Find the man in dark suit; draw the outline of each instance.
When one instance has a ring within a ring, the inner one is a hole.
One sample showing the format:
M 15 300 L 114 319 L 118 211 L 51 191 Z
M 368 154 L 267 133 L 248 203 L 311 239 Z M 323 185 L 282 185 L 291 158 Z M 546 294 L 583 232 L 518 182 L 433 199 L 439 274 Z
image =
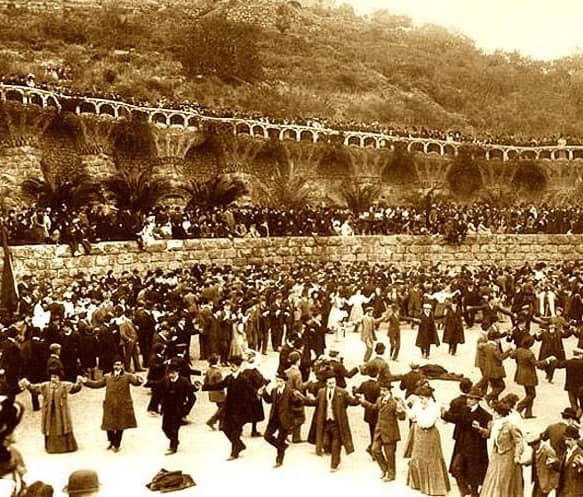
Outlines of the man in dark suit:
M 363 369 L 363 373 L 369 376 L 369 379 L 364 381 L 358 388 L 353 387 L 353 395 L 362 394 L 369 405 L 365 405 L 364 416 L 364 421 L 369 425 L 370 439 L 370 443 L 366 450 L 372 457 L 372 447 L 374 439 L 375 428 L 377 421 L 378 414 L 377 410 L 373 407 L 377 400 L 380 394 L 379 382 L 377 381 L 378 373 L 378 367 L 370 361 Z
M 246 375 L 241 375 L 241 369 L 242 359 L 239 357 L 233 357 L 230 364 L 231 373 L 224 378 L 223 380 L 212 385 L 208 384 L 203 386 L 203 390 L 209 391 L 226 389 L 225 401 L 221 412 L 219 416 L 221 421 L 221 429 L 224 433 L 231 443 L 231 452 L 228 460 L 233 460 L 238 458 L 241 452 L 247 448 L 241 439 L 242 429 L 245 424 L 253 421 L 253 407 L 251 399 L 256 398 L 257 394 L 262 395 L 263 389 L 256 390 L 251 383 L 247 380 Z
M 274 467 L 280 467 L 283 463 L 285 452 L 288 446 L 285 440 L 296 424 L 296 417 L 293 409 L 303 406 L 301 400 L 295 397 L 293 389 L 286 385 L 286 377 L 285 373 L 279 373 L 276 378 L 276 383 L 273 389 L 269 393 L 264 389 L 262 397 L 266 402 L 271 404 L 271 408 L 266 429 L 264 435 L 265 440 L 277 449 L 276 461 Z M 274 435 L 277 431 L 277 437 Z
M 320 389 L 316 398 L 311 396 L 307 397 L 299 395 L 303 399 L 305 404 L 316 406 L 310 431 L 309 442 L 316 445 L 316 454 L 320 455 L 329 450 L 331 454 L 331 471 L 336 472 L 340 463 L 342 445 L 348 454 L 353 452 L 354 448 L 347 413 L 347 407 L 361 404 L 358 400 L 349 395 L 347 391 L 336 386 L 336 377 L 330 372 L 326 381 L 326 387 Z
M 561 413 L 562 420 L 556 423 L 549 425 L 540 435 L 541 440 L 549 440 L 551 446 L 560 460 L 562 459 L 566 451 L 566 447 L 564 439 L 564 435 L 566 430 L 569 425 L 574 426 L 578 429 L 579 423 L 579 418 L 576 410 L 571 407 L 566 407 Z
M 434 317 L 431 308 L 431 304 L 423 304 L 423 311 L 420 318 L 413 318 L 412 321 L 419 323 L 418 331 L 415 345 L 421 349 L 422 355 L 425 359 L 429 358 L 431 344 L 434 344 L 439 347 L 440 343 L 438 336 Z
M 193 386 L 187 379 L 180 376 L 179 373 L 180 366 L 171 362 L 168 367 L 168 372 L 166 377 L 162 381 L 160 385 L 162 417 L 162 429 L 167 437 L 170 441 L 169 449 L 166 451 L 166 455 L 176 454 L 179 443 L 179 431 L 183 418 L 189 414 L 196 400 Z
M 583 493 L 583 449 L 579 446 L 578 442 L 580 438 L 579 430 L 572 426 L 568 426 L 565 432 L 565 436 L 566 452 L 561 462 L 560 470 L 559 483 L 556 493 L 557 497 L 580 497 Z
M 578 415 L 580 416 L 583 410 L 583 400 L 581 397 L 581 389 L 583 385 L 583 350 L 577 348 L 573 350 L 573 357 L 570 359 L 554 362 L 555 368 L 566 368 L 566 376 L 564 390 L 567 391 L 571 407 L 576 410 Z
M 485 476 L 489 461 L 487 449 L 487 440 L 489 435 L 488 426 L 493 417 L 479 405 L 482 395 L 480 388 L 473 386 L 468 393 L 457 398 L 452 401 L 448 410 L 442 411 L 442 419 L 455 424 L 454 435 L 455 442 L 449 470 L 456 480 L 461 495 L 477 497 Z
M 396 462 L 395 455 L 397 442 L 400 441 L 400 433 L 398 421 L 405 419 L 405 407 L 402 402 L 394 398 L 391 393 L 392 385 L 388 382 L 382 382 L 380 385 L 380 395 L 375 403 L 368 402 L 364 396 L 360 398 L 361 404 L 367 409 L 373 410 L 378 416 L 374 431 L 372 447 L 372 453 L 382 472 L 381 478 L 385 481 L 394 481 L 396 473 Z
M 506 375 L 502 361 L 511 355 L 513 349 L 509 349 L 504 352 L 501 350 L 500 341 L 503 335 L 493 327 L 488 333 L 488 341 L 484 344 L 480 344 L 480 349 L 483 350 L 484 370 L 484 377 L 486 378 L 491 389 L 486 398 L 489 403 L 496 400 L 505 388 L 505 384 L 504 379 Z

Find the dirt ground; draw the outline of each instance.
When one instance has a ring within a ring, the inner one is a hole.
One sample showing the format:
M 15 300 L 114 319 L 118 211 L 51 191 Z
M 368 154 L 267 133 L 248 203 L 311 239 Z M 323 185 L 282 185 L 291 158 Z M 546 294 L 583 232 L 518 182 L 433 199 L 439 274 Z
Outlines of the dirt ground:
M 230 447 L 226 438 L 221 432 L 211 430 L 205 422 L 214 410 L 206 392 L 197 393 L 198 400 L 190 416 L 192 423 L 181 429 L 179 452 L 171 456 L 163 455 L 169 443 L 161 431 L 161 417 L 150 417 L 146 412 L 149 389 L 135 386 L 132 391 L 139 428 L 125 431 L 121 451 L 117 454 L 106 450 L 107 440 L 100 428 L 104 390 L 84 389 L 70 398 L 75 435 L 80 447 L 76 453 L 49 456 L 44 450 L 44 441 L 40 429 L 40 413 L 31 411 L 29 394 L 25 392 L 18 397 L 28 409 L 16 434 L 17 446 L 21 451 L 28 469 L 26 479 L 29 484 L 38 479 L 54 485 L 56 495 L 60 495 L 70 473 L 76 469 L 91 468 L 98 471 L 104 496 L 144 496 L 153 494 L 144 486 L 160 469 L 181 470 L 192 475 L 197 485 L 174 495 L 194 496 L 249 495 L 256 497 L 324 492 L 329 495 L 357 495 L 362 492 L 371 497 L 390 495 L 402 497 L 422 495 L 406 486 L 407 460 L 402 457 L 404 441 L 398 446 L 396 482 L 387 483 L 380 480 L 380 470 L 365 451 L 368 441 L 368 428 L 364 421 L 362 407 L 349 407 L 349 417 L 356 449 L 350 457 L 343 454 L 340 470 L 334 474 L 329 471 L 329 457 L 317 457 L 312 445 L 305 443 L 289 445 L 283 467 L 274 470 L 275 450 L 261 438 L 250 438 L 250 424 L 244 430 L 244 440 L 248 447 L 239 460 L 227 461 Z M 547 383 L 542 372 L 535 402 L 535 419 L 525 421 L 527 431 L 537 433 L 559 418 L 560 411 L 568 405 L 567 396 L 563 389 L 564 371 L 557 370 L 554 384 Z M 447 346 L 433 348 L 430 362 L 442 365 L 450 372 L 463 373 L 475 381 L 480 377 L 473 365 L 478 327 L 466 331 L 466 343 L 460 347 L 455 357 L 447 354 Z M 404 326 L 402 333 L 402 348 L 398 362 L 390 361 L 393 374 L 406 373 L 410 359 L 420 360 L 420 351 L 414 347 L 416 331 Z M 364 348 L 356 333 L 350 333 L 339 344 L 349 368 L 361 363 Z M 433 381 L 437 401 L 445 405 L 458 394 L 458 383 L 449 381 Z M 441 423 L 439 427 L 445 459 L 449 465 L 453 444 L 451 438 L 454 425 Z M 273 377 L 277 366 L 277 354 L 270 351 L 262 360 L 260 368 L 267 377 Z M 510 358 L 506 362 L 507 390 L 522 395 L 523 391 L 511 381 L 515 371 L 515 362 Z M 302 428 L 302 437 L 306 439 L 313 408 L 307 408 L 307 422 Z M 402 440 L 406 439 L 409 424 L 405 421 L 400 423 Z M 360 384 L 365 378 L 359 375 L 349 381 L 349 387 Z M 565 341 L 568 356 L 576 340 L 572 338 Z M 525 469 L 525 478 L 530 495 L 530 469 Z M 193 345 L 193 357 L 199 356 L 196 338 Z M 453 479 L 450 495 L 459 495 Z M 388 340 L 382 329 L 378 338 L 388 344 Z M 195 361 L 193 367 L 204 368 L 207 363 Z M 328 345 L 334 341 L 334 336 L 328 335 Z

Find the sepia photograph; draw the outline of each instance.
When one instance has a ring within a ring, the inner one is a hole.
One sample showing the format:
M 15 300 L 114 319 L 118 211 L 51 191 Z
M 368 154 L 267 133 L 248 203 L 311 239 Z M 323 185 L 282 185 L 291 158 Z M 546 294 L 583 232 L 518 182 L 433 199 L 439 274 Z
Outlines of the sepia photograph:
M 583 3 L 567 0 L 0 0 L 0 497 L 250 496 L 485 497 L 583 497 Z

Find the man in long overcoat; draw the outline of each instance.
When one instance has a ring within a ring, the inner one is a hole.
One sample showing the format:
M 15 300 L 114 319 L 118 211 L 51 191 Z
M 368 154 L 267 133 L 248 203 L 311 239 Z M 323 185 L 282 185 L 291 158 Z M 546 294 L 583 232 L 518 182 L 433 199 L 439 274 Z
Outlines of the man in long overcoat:
M 242 359 L 239 357 L 233 357 L 230 364 L 231 372 L 223 380 L 212 385 L 208 384 L 202 386 L 202 391 L 213 391 L 226 389 L 225 401 L 219 417 L 220 421 L 220 428 L 231 443 L 231 453 L 228 460 L 233 460 L 238 458 L 241 451 L 246 449 L 246 445 L 242 442 L 241 437 L 243 426 L 247 423 L 253 421 L 253 407 L 250 400 L 263 392 L 260 388 L 259 392 L 255 389 L 246 376 L 241 374 L 241 369 Z
M 347 454 L 354 452 L 354 447 L 347 414 L 347 407 L 359 405 L 359 400 L 349 395 L 347 391 L 336 386 L 336 377 L 330 374 L 326 381 L 326 387 L 320 389 L 316 397 L 311 396 L 303 398 L 305 404 L 316 406 L 312 420 L 308 441 L 316 446 L 316 454 L 321 455 L 325 452 L 331 451 L 331 471 L 335 472 L 340 464 L 341 450 L 343 446 Z
M 449 470 L 456 480 L 461 494 L 477 497 L 485 476 L 489 461 L 487 449 L 488 429 L 488 423 L 492 420 L 492 416 L 484 409 L 480 405 L 482 394 L 479 387 L 473 386 L 467 394 L 451 402 L 450 408 L 442 413 L 442 419 L 455 424 L 454 435 L 455 442 Z
M 185 378 L 179 375 L 180 366 L 175 363 L 171 362 L 168 366 L 167 376 L 163 378 L 159 385 L 161 396 L 162 424 L 162 429 L 170 442 L 169 448 L 166 452 L 166 456 L 176 453 L 179 445 L 179 430 L 183 422 L 183 418 L 189 414 L 196 401 L 195 391 L 196 387 Z
M 431 344 L 434 344 L 439 347 L 440 343 L 433 314 L 431 310 L 431 304 L 423 304 L 423 311 L 419 319 L 415 318 L 414 321 L 419 323 L 418 331 L 416 341 L 416 346 L 420 348 L 422 353 L 423 358 L 429 358 Z
M 130 389 L 130 385 L 138 386 L 143 383 L 143 379 L 136 375 L 124 372 L 123 361 L 119 358 L 115 358 L 113 365 L 113 372 L 105 374 L 101 379 L 97 380 L 84 379 L 83 384 L 88 387 L 93 388 L 100 388 L 105 387 L 105 397 L 103 405 L 103 415 L 101 429 L 107 432 L 107 436 L 109 443 L 107 449 L 118 453 L 121 443 L 124 429 L 136 428 L 137 426 Z

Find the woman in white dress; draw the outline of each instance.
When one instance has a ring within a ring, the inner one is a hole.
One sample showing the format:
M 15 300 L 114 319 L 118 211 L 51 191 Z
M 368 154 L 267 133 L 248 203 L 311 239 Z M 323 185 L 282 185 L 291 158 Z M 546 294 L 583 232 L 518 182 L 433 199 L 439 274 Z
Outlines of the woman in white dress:
M 450 489 L 449 477 L 442 450 L 440 436 L 437 424 L 441 417 L 440 407 L 433 398 L 433 389 L 428 385 L 423 385 L 415 390 L 415 397 L 411 397 L 412 406 L 406 411 L 412 422 L 411 428 L 414 432 L 412 438 L 411 454 L 407 479 L 407 485 L 411 488 L 419 491 L 427 495 L 438 496 L 446 496 Z
M 351 307 L 350 314 L 348 320 L 351 323 L 357 323 L 363 318 L 364 314 L 364 309 L 363 305 L 369 303 L 372 298 L 372 295 L 368 297 L 365 296 L 360 289 L 355 289 L 355 293 L 348 299 L 348 303 Z M 355 332 L 357 327 L 355 326 Z
M 330 296 L 332 306 L 330 310 L 327 322 L 327 329 L 336 335 L 336 339 L 339 340 L 339 335 L 341 331 L 345 334 L 343 323 L 344 319 L 349 315 L 346 311 L 342 309 L 345 304 L 345 300 L 337 294 L 333 293 Z

